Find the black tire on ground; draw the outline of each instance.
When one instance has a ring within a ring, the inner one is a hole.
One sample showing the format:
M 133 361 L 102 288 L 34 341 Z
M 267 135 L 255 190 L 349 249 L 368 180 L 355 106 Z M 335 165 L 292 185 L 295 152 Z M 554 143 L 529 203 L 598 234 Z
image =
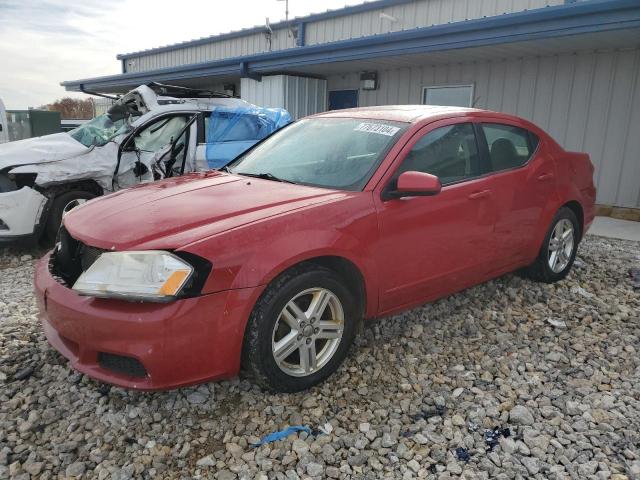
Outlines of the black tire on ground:
M 254 307 L 245 331 L 242 360 L 243 367 L 259 385 L 274 392 L 295 392 L 307 389 L 323 381 L 339 368 L 346 356 L 355 336 L 360 314 L 353 294 L 338 275 L 330 269 L 308 263 L 294 267 L 280 275 L 270 283 Z M 315 372 L 304 376 L 289 375 L 278 366 L 274 357 L 272 346 L 273 335 L 277 320 L 286 304 L 300 293 L 313 288 L 321 288 L 329 290 L 338 298 L 344 313 L 344 321 L 342 337 L 335 351 L 326 364 Z
M 94 193 L 82 190 L 73 190 L 61 193 L 55 196 L 49 209 L 44 234 L 47 241 L 54 241 L 61 223 L 63 214 L 65 209 L 69 203 L 75 200 L 88 200 L 97 196 Z
M 581 227 L 575 214 L 572 210 L 566 207 L 561 207 L 554 217 L 547 233 L 545 237 L 538 256 L 534 263 L 525 270 L 528 277 L 536 281 L 546 283 L 553 283 L 564 279 L 569 273 L 574 262 L 581 236 Z M 550 240 L 556 226 L 562 220 L 568 220 L 573 225 L 573 248 L 567 264 L 561 271 L 556 272 L 549 266 L 550 244 Z

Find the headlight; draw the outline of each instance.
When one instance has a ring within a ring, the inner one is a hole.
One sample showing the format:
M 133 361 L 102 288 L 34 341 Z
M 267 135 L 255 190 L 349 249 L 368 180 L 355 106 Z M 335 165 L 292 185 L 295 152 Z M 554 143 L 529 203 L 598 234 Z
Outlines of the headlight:
M 98 297 L 119 298 L 134 300 L 143 300 L 160 302 L 173 300 L 193 274 L 193 267 L 175 255 L 164 251 L 131 251 L 129 252 L 110 252 L 104 253 L 84 272 L 78 278 L 73 287 L 79 294 Z

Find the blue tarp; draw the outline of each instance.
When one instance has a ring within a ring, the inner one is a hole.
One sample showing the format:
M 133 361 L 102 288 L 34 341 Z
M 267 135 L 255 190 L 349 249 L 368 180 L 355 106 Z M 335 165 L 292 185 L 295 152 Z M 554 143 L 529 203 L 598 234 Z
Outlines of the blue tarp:
M 265 108 L 254 106 L 239 108 L 217 107 L 205 121 L 206 139 L 206 160 L 210 168 L 219 168 L 225 165 L 262 139 L 291 122 L 292 118 L 286 110 L 278 108 Z

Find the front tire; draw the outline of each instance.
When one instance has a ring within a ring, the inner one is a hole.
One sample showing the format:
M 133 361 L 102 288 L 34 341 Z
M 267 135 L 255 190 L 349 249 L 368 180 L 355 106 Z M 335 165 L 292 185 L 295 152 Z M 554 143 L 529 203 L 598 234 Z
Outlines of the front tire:
M 566 207 L 562 207 L 556 214 L 544 240 L 537 259 L 527 270 L 528 276 L 533 280 L 546 283 L 553 283 L 563 279 L 568 275 L 574 262 L 580 238 L 580 225 L 574 212 Z
M 261 386 L 276 392 L 295 392 L 307 389 L 323 381 L 338 368 L 346 356 L 355 336 L 358 313 L 354 296 L 338 275 L 331 270 L 311 264 L 297 266 L 276 278 L 267 288 L 256 304 L 247 325 L 243 350 L 243 364 Z
M 83 203 L 90 199 L 94 198 L 96 195 L 90 192 L 82 190 L 72 190 L 60 194 L 54 197 L 50 208 L 48 214 L 47 222 L 45 228 L 45 235 L 47 240 L 52 241 L 56 239 L 57 233 L 61 224 L 63 215 L 69 210 L 78 204 Z

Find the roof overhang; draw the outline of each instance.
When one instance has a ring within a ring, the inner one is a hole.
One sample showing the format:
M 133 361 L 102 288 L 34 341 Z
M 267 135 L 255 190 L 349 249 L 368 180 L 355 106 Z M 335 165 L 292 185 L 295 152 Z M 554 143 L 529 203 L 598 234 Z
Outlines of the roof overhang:
M 595 38 L 593 48 L 601 48 L 599 44 L 608 32 L 632 31 L 640 28 L 640 2 L 636 0 L 602 0 L 580 2 L 480 19 L 377 35 L 317 45 L 293 48 L 260 54 L 148 71 L 62 82 L 63 87 L 71 91 L 87 90 L 104 92 L 125 90 L 150 81 L 173 82 L 188 82 L 214 78 L 221 81 L 242 76 L 298 71 L 312 71 L 312 67 L 343 62 L 363 62 L 368 60 L 393 59 L 403 56 L 420 55 L 458 50 L 466 50 L 498 45 L 520 44 L 574 36 L 589 36 Z M 640 39 L 640 35 L 630 37 Z

